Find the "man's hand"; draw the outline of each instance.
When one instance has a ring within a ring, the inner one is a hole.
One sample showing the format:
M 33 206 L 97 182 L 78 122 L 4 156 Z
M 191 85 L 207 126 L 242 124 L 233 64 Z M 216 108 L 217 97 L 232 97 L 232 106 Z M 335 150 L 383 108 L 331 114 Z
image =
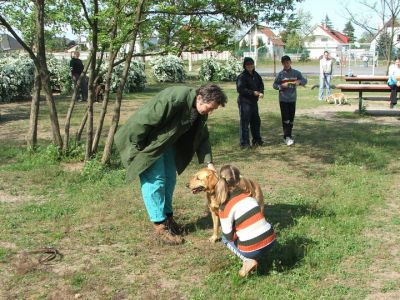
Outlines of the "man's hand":
M 217 172 L 215 168 L 213 163 L 208 163 L 207 166 L 207 168 L 214 171 L 215 172 Z

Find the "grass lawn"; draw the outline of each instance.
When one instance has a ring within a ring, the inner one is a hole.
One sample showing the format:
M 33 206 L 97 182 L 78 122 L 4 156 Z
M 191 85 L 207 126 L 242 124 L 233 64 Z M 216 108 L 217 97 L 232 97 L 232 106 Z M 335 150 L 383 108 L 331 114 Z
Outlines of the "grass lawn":
M 253 276 L 243 280 L 237 275 L 242 263 L 220 243 L 210 244 L 211 218 L 203 214 L 206 206 L 204 195 L 192 195 L 185 186 L 192 174 L 200 167 L 195 160 L 178 179 L 174 202 L 176 220 L 187 227 L 186 243 L 180 246 L 157 245 L 140 194 L 138 180 L 129 184 L 124 181 L 124 171 L 115 152 L 110 166 L 103 169 L 95 159 L 82 167 L 83 146 L 73 149 L 68 157 L 60 157 L 54 147 L 48 146 L 50 137 L 47 110 L 43 101 L 40 117 L 40 149 L 34 153 L 25 151 L 24 139 L 29 123 L 29 103 L 19 103 L 2 109 L 0 127 L 0 299 L 366 299 L 400 299 L 400 204 L 399 199 L 400 159 L 400 131 L 398 125 L 383 125 L 370 116 L 342 112 L 336 120 L 326 120 L 300 112 L 310 110 L 317 112 L 330 105 L 316 100 L 317 90 L 309 89 L 318 79 L 310 78 L 309 87 L 298 89 L 299 96 L 294 129 L 296 144 L 290 148 L 282 143 L 280 115 L 276 91 L 272 90 L 272 80 L 265 80 L 266 94 L 260 105 L 262 132 L 266 147 L 242 151 L 238 146 L 238 115 L 234 83 L 221 83 L 229 98 L 228 106 L 214 112 L 208 120 L 216 167 L 228 163 L 236 165 L 243 174 L 259 181 L 265 194 L 267 220 L 274 225 L 279 239 L 268 258 Z M 168 85 L 152 84 L 142 93 L 126 95 L 123 103 L 121 124 L 139 106 Z M 44 264 L 37 262 L 41 255 L 31 252 L 44 247 L 55 247 L 64 257 Z M 62 120 L 66 113 L 69 99 L 58 97 L 57 107 Z M 79 102 L 72 124 L 74 131 L 78 126 L 85 106 Z

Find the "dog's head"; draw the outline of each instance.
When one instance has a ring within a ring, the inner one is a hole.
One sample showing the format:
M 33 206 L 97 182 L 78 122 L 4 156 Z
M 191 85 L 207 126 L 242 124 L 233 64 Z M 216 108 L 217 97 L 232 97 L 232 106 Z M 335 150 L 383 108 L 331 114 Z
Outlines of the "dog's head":
M 191 189 L 192 193 L 195 194 L 202 192 L 210 193 L 213 194 L 215 190 L 215 187 L 218 181 L 218 176 L 216 172 L 207 168 L 204 168 L 200 170 L 192 177 L 187 185 L 187 187 Z

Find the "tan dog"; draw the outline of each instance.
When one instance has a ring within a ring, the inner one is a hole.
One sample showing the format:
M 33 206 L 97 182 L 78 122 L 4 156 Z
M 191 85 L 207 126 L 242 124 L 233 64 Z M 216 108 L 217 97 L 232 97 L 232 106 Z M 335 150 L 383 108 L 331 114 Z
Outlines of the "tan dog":
M 190 180 L 190 181 L 186 186 L 191 189 L 192 193 L 195 194 L 202 192 L 206 192 L 207 200 L 209 209 L 211 213 L 213 224 L 213 234 L 208 240 L 215 243 L 219 238 L 219 224 L 218 211 L 221 204 L 220 201 L 216 197 L 215 192 L 215 188 L 218 182 L 219 178 L 216 172 L 207 168 L 203 168 L 196 173 Z M 245 177 L 241 177 L 240 181 L 239 186 L 243 191 L 250 193 L 252 197 L 256 198 L 259 205 L 263 214 L 264 212 L 264 197 L 259 184 Z
M 329 104 L 332 100 L 334 104 L 342 105 L 344 104 L 348 104 L 348 101 L 346 95 L 342 93 L 334 93 L 327 97 L 326 96 L 326 100 Z

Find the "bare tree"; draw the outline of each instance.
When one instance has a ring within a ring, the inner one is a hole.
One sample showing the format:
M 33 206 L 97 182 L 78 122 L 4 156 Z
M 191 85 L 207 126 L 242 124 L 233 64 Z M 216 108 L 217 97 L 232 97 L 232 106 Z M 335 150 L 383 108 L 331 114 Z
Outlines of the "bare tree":
M 346 6 L 346 10 L 350 18 L 350 21 L 372 35 L 377 37 L 384 34 L 388 36 L 387 42 L 383 44 L 384 48 L 382 52 L 384 54 L 386 62 L 386 70 L 387 72 L 392 59 L 392 55 L 394 44 L 394 37 L 396 36 L 397 32 L 395 28 L 398 23 L 397 21 L 400 11 L 400 0 L 382 0 L 370 3 L 369 1 L 363 0 L 364 1 L 359 1 L 360 7 L 364 7 L 365 9 L 360 8 L 358 11 L 362 12 L 362 15 L 356 14 L 350 11 Z M 380 23 L 375 25 L 371 22 L 371 13 L 378 16 L 380 20 Z

